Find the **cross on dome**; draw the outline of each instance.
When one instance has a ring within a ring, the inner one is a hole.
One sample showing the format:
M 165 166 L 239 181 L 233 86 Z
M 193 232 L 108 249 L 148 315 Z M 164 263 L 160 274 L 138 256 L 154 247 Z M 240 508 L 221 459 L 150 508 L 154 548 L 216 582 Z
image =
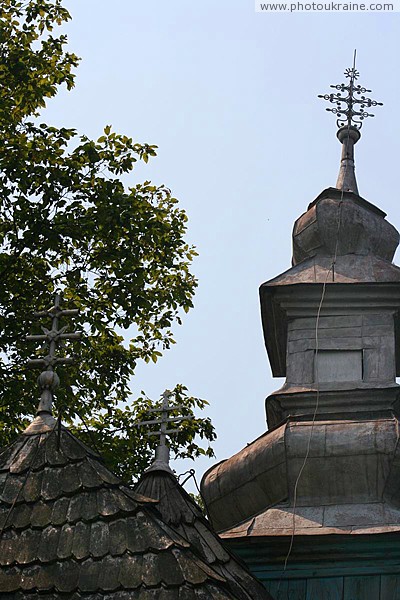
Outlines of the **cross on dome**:
M 356 51 L 354 51 L 353 66 L 343 71 L 349 82 L 329 86 L 335 89 L 335 93 L 321 95 L 317 96 L 337 106 L 325 108 L 337 116 L 336 122 L 338 127 L 337 136 L 342 145 L 342 154 L 340 168 L 336 188 L 344 192 L 352 192 L 359 195 L 355 173 L 354 146 L 361 137 L 360 130 L 365 119 L 375 116 L 366 109 L 384 104 L 364 95 L 372 91 L 356 83 L 359 73 L 355 66 L 356 58 Z
M 57 374 L 54 369 L 58 364 L 69 364 L 73 362 L 73 358 L 57 356 L 57 349 L 62 345 L 64 340 L 69 340 L 78 339 L 82 336 L 80 332 L 67 333 L 66 326 L 60 327 L 60 318 L 68 316 L 74 316 L 79 313 L 79 309 L 63 309 L 61 306 L 61 294 L 56 292 L 54 306 L 47 310 L 34 313 L 34 317 L 51 317 L 52 321 L 51 330 L 45 327 L 41 327 L 43 334 L 33 335 L 26 336 L 27 341 L 36 341 L 45 342 L 44 347 L 48 346 L 48 354 L 42 357 L 28 360 L 28 366 L 34 367 L 38 366 L 45 367 L 40 375 L 38 381 L 41 391 L 41 398 L 37 412 L 38 416 L 43 413 L 52 414 L 53 393 L 59 384 L 59 379 Z
M 191 420 L 189 416 L 175 417 L 169 417 L 170 411 L 175 411 L 185 407 L 181 405 L 174 405 L 170 404 L 170 400 L 173 394 L 170 390 L 165 390 L 162 396 L 162 404 L 160 408 L 154 408 L 147 411 L 150 413 L 158 413 L 161 417 L 151 420 L 144 421 L 137 423 L 137 427 L 156 425 L 160 426 L 159 430 L 153 431 L 149 431 L 147 434 L 148 437 L 159 436 L 159 443 L 156 449 L 156 453 L 154 461 L 147 471 L 158 470 L 172 471 L 169 465 L 170 456 L 169 447 L 167 444 L 167 435 L 178 433 L 181 431 L 177 428 L 169 429 L 167 424 L 181 422 L 184 420 Z
M 329 86 L 337 91 L 337 93 L 319 95 L 318 97 L 337 105 L 333 108 L 327 107 L 326 110 L 331 112 L 337 116 L 337 124 L 338 128 L 346 127 L 348 128 L 353 127 L 359 130 L 362 126 L 364 120 L 375 115 L 365 110 L 372 107 L 381 106 L 384 104 L 365 96 L 366 93 L 371 93 L 371 90 L 355 83 L 359 76 L 359 72 L 355 68 L 355 54 L 353 68 L 347 68 L 344 73 L 349 82 Z

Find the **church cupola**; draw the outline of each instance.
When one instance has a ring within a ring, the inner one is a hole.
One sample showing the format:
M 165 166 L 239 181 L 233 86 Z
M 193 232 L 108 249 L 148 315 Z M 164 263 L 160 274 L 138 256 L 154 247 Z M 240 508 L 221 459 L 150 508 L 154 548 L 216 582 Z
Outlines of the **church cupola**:
M 338 138 L 342 145 L 341 162 L 336 186 L 325 189 L 295 222 L 292 235 L 293 247 L 292 268 L 260 286 L 261 315 L 265 342 L 273 376 L 286 378 L 284 385 L 266 399 L 268 431 L 235 455 L 210 469 L 203 477 L 202 490 L 212 522 L 234 549 L 240 553 L 277 599 L 319 600 L 324 597 L 333 600 L 400 600 L 400 539 L 400 472 L 398 402 L 400 388 L 395 378 L 400 375 L 400 269 L 391 262 L 399 242 L 399 233 L 386 219 L 386 214 L 359 194 L 354 167 L 354 146 L 360 140 L 362 123 L 370 114 L 369 109 L 380 104 L 367 96 L 371 91 L 357 84 L 358 74 L 354 66 L 346 71 L 347 83 L 331 86 L 335 92 L 321 96 L 334 105 L 328 109 L 337 116 Z M 396 563 L 393 568 L 387 564 L 388 551 Z
M 267 399 L 266 407 L 269 426 L 275 426 L 283 419 L 294 414 L 310 414 L 317 386 L 326 392 L 318 409 L 323 413 L 336 413 L 339 409 L 348 412 L 371 410 L 391 410 L 397 394 L 396 374 L 400 374 L 400 353 L 396 346 L 400 300 L 399 290 L 400 270 L 391 263 L 399 241 L 399 232 L 385 219 L 386 214 L 358 194 L 354 163 L 354 145 L 361 137 L 360 130 L 364 119 L 371 115 L 364 108 L 381 104 L 364 96 L 369 90 L 355 83 L 359 73 L 353 68 L 345 71 L 350 83 L 331 86 L 339 92 L 321 97 L 335 104 L 335 108 L 326 109 L 337 115 L 338 137 L 342 145 L 342 158 L 336 187 L 324 190 L 295 222 L 292 235 L 293 245 L 292 269 L 260 287 L 261 307 L 265 341 L 274 376 L 286 376 L 286 382 L 281 390 Z M 340 389 L 340 399 L 333 400 Z

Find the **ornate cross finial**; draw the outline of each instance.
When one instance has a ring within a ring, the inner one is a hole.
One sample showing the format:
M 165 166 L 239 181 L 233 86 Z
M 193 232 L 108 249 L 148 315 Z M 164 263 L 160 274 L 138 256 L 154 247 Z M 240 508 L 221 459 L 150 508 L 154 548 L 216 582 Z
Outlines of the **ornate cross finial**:
M 160 436 L 159 444 L 156 449 L 156 456 L 154 461 L 147 471 L 158 470 L 172 471 L 169 465 L 169 448 L 167 444 L 167 435 L 178 433 L 180 430 L 176 428 L 172 429 L 168 429 L 168 423 L 179 422 L 186 420 L 190 420 L 190 417 L 185 416 L 179 417 L 170 417 L 169 413 L 184 407 L 181 405 L 170 405 L 170 399 L 173 395 L 170 390 L 165 390 L 162 396 L 162 404 L 160 408 L 149 409 L 148 413 L 160 413 L 160 418 L 152 420 L 144 421 L 137 423 L 137 427 L 152 425 L 160 425 L 160 429 L 156 431 L 151 431 L 147 433 L 147 437 Z
M 40 341 L 45 342 L 48 347 L 48 354 L 41 358 L 30 359 L 27 364 L 32 367 L 39 366 L 45 367 L 43 371 L 39 376 L 38 381 L 41 391 L 41 398 L 37 414 L 46 413 L 52 414 L 52 407 L 53 393 L 59 384 L 59 378 L 53 369 L 59 364 L 70 364 L 74 360 L 71 358 L 64 358 L 56 355 L 57 348 L 62 344 L 64 340 L 78 339 L 82 336 L 80 332 L 66 333 L 66 326 L 59 328 L 60 317 L 77 315 L 80 311 L 77 309 L 66 310 L 61 308 L 61 295 L 56 292 L 54 306 L 48 310 L 34 313 L 35 317 L 52 317 L 52 326 L 50 330 L 42 326 L 43 334 L 35 335 L 29 335 L 25 338 L 29 341 Z
M 331 112 L 337 116 L 337 125 L 339 129 L 343 127 L 350 128 L 361 129 L 364 120 L 368 117 L 372 117 L 375 115 L 364 109 L 383 105 L 383 103 L 367 98 L 364 94 L 373 92 L 372 91 L 355 83 L 359 77 L 359 73 L 355 67 L 355 63 L 356 53 L 354 53 L 354 58 L 353 67 L 345 69 L 344 76 L 349 80 L 348 82 L 329 86 L 339 92 L 317 96 L 337 105 L 333 108 L 326 108 L 326 110 Z
M 354 151 L 354 146 L 361 137 L 360 130 L 365 119 L 374 115 L 365 109 L 377 106 L 382 106 L 383 104 L 365 96 L 370 90 L 356 84 L 356 81 L 359 77 L 359 73 L 356 68 L 356 50 L 354 54 L 353 66 L 345 70 L 344 73 L 349 82 L 336 85 L 329 86 L 338 92 L 317 96 L 337 105 L 333 108 L 327 108 L 326 110 L 331 112 L 337 116 L 337 125 L 338 127 L 337 136 L 342 145 L 342 153 L 340 169 L 336 185 L 336 188 L 342 191 L 349 191 L 358 194 L 358 188 L 355 174 Z

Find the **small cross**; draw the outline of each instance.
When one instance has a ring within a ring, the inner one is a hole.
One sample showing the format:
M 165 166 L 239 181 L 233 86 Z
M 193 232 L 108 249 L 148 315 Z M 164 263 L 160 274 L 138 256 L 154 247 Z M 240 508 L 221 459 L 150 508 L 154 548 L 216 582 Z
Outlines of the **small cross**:
M 148 470 L 152 470 L 161 469 L 171 471 L 169 467 L 169 448 L 167 444 L 167 435 L 179 433 L 180 429 L 168 429 L 168 423 L 179 422 L 186 420 L 191 420 L 191 418 L 186 416 L 178 417 L 169 417 L 169 412 L 175 410 L 185 407 L 181 405 L 170 405 L 170 399 L 173 395 L 170 390 L 165 390 L 162 396 L 162 404 L 160 408 L 149 409 L 148 413 L 160 413 L 160 418 L 158 419 L 143 421 L 136 424 L 137 427 L 152 425 L 160 425 L 160 429 L 157 431 L 151 431 L 147 433 L 147 437 L 158 436 L 160 438 L 158 447 L 156 449 L 156 459 Z
M 66 333 L 67 326 L 59 329 L 59 321 L 62 316 L 70 316 L 80 314 L 78 309 L 65 310 L 60 307 L 61 299 L 60 294 L 56 293 L 54 306 L 50 310 L 33 313 L 35 317 L 52 317 L 52 327 L 49 331 L 46 327 L 42 327 L 43 334 L 37 335 L 29 335 L 25 337 L 29 341 L 44 341 L 48 343 L 49 349 L 48 355 L 42 358 L 28 360 L 28 366 L 45 366 L 47 370 L 52 370 L 56 364 L 68 364 L 72 362 L 72 358 L 66 358 L 56 357 L 56 351 L 60 340 L 73 339 L 78 339 L 82 336 L 80 332 L 70 333 Z
M 80 311 L 77 309 L 70 309 L 66 310 L 61 308 L 61 295 L 56 292 L 54 306 L 48 310 L 34 313 L 35 317 L 52 317 L 52 327 L 49 329 L 42 327 L 43 334 L 25 336 L 28 341 L 43 341 L 47 343 L 49 349 L 47 355 L 43 357 L 28 360 L 28 367 L 42 366 L 45 370 L 41 374 L 38 381 L 41 388 L 41 401 L 39 405 L 38 412 L 47 412 L 51 414 L 51 408 L 54 390 L 58 387 L 59 379 L 53 368 L 58 364 L 69 364 L 73 362 L 73 358 L 65 358 L 56 356 L 56 352 L 59 345 L 65 340 L 79 339 L 81 336 L 81 332 L 67 333 L 66 326 L 59 328 L 59 324 L 61 317 L 77 315 Z

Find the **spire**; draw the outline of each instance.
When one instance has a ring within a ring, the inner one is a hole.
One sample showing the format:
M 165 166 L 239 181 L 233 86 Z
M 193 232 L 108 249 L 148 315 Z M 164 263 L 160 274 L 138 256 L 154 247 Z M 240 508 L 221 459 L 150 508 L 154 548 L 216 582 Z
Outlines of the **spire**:
M 163 470 L 172 473 L 173 472 L 169 465 L 170 455 L 169 447 L 167 444 L 167 435 L 178 433 L 180 429 L 168 429 L 168 423 L 177 422 L 184 420 L 190 420 L 190 417 L 169 417 L 170 412 L 184 407 L 180 405 L 170 405 L 170 399 L 173 395 L 170 390 L 166 390 L 162 395 L 162 404 L 160 408 L 149 409 L 148 413 L 161 413 L 160 418 L 152 420 L 137 423 L 137 427 L 152 425 L 160 425 L 160 429 L 156 431 L 151 431 L 147 433 L 147 437 L 156 436 L 160 436 L 159 444 L 156 449 L 155 459 L 147 471 Z
M 349 81 L 345 83 L 329 86 L 338 92 L 317 96 L 337 105 L 333 108 L 325 109 L 337 115 L 337 125 L 338 127 L 337 136 L 342 145 L 342 151 L 340 167 L 336 188 L 342 191 L 350 191 L 358 194 L 358 188 L 355 173 L 354 150 L 354 146 L 362 136 L 360 130 L 365 118 L 375 116 L 364 109 L 376 106 L 382 106 L 382 103 L 366 97 L 364 94 L 372 91 L 355 83 L 359 76 L 359 72 L 355 69 L 356 57 L 356 51 L 354 51 L 353 67 L 345 69 L 344 74 Z
M 56 292 L 54 305 L 50 310 L 34 313 L 35 317 L 52 317 L 52 326 L 50 330 L 42 326 L 43 334 L 35 335 L 29 335 L 25 338 L 29 341 L 43 341 L 48 347 L 48 354 L 41 358 L 30 359 L 27 364 L 32 367 L 39 366 L 45 367 L 38 379 L 41 392 L 41 397 L 37 413 L 38 416 L 42 417 L 46 415 L 51 416 L 52 412 L 53 394 L 59 384 L 59 378 L 54 369 L 57 364 L 70 364 L 74 359 L 56 356 L 57 350 L 64 340 L 78 339 L 82 336 L 80 332 L 70 333 L 66 333 L 66 327 L 58 327 L 61 317 L 76 315 L 80 312 L 77 309 L 65 310 L 61 308 L 61 295 Z

